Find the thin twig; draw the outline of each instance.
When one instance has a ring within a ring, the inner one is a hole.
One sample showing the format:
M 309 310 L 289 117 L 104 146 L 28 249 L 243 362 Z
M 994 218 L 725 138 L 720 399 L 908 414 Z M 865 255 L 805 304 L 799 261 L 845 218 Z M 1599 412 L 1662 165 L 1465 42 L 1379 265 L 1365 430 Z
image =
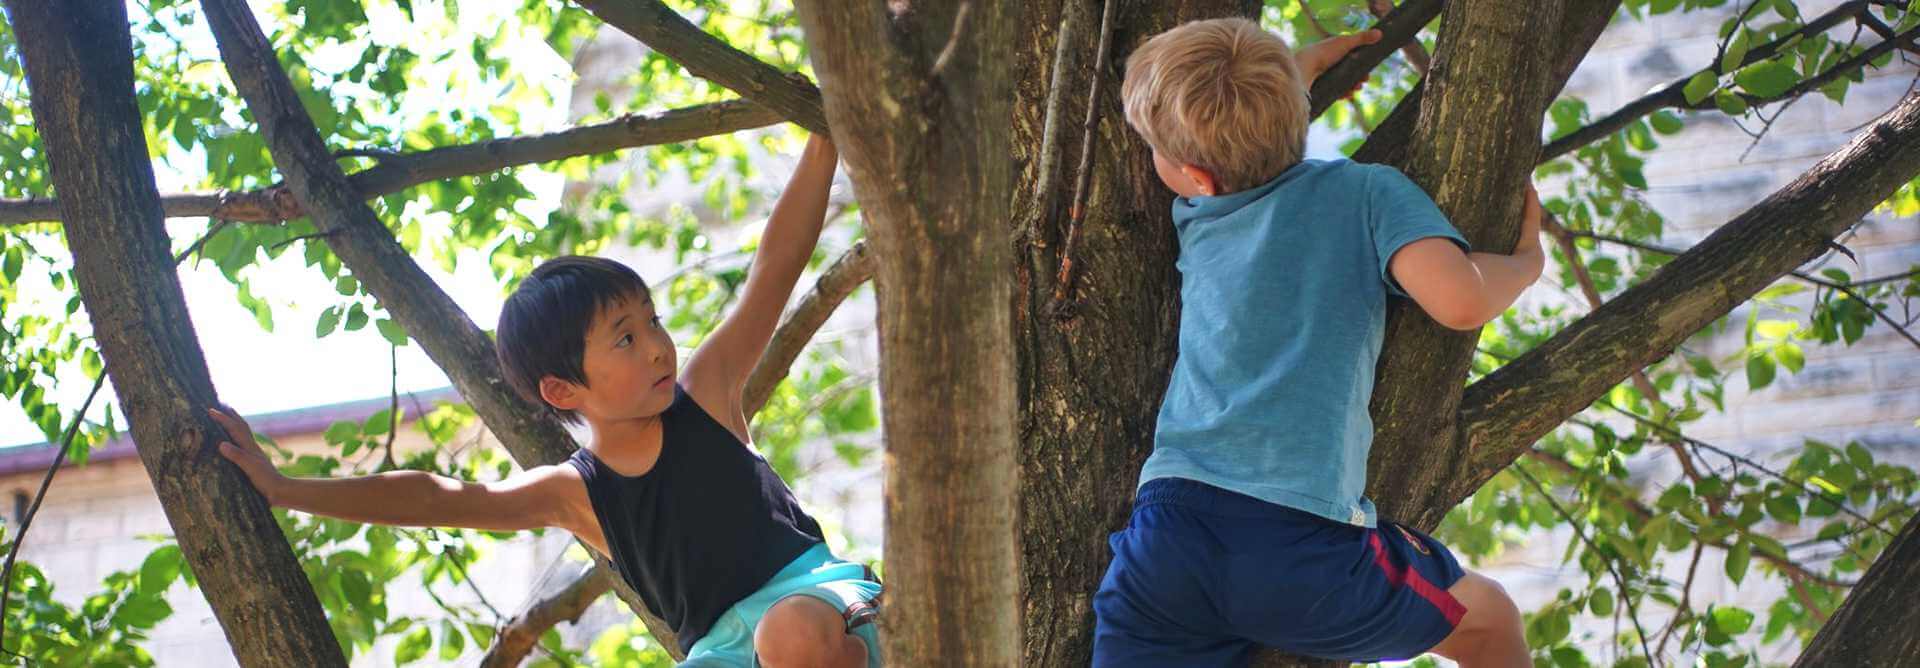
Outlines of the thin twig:
M 1657 650 L 1659 655 L 1664 656 L 1667 643 L 1678 628 L 1683 616 L 1691 614 L 1690 601 L 1691 591 L 1705 547 L 1705 543 L 1695 543 L 1686 578 L 1682 587 L 1682 595 L 1672 618 L 1663 632 Z
M 1056 317 L 1064 318 L 1070 316 L 1071 309 L 1064 308 L 1070 296 L 1076 272 L 1074 255 L 1080 235 L 1085 212 L 1087 192 L 1091 182 L 1093 154 L 1099 119 L 1100 103 L 1108 67 L 1113 25 L 1118 0 L 1104 0 L 1100 29 L 1085 120 L 1082 127 L 1082 145 L 1073 197 L 1069 211 L 1069 225 L 1062 250 L 1060 267 L 1052 300 L 1052 306 Z
M 270 248 L 271 251 L 277 251 L 280 249 L 299 241 L 329 237 L 339 231 L 334 229 L 334 231 L 310 233 L 296 236 L 273 244 Z
M 50 466 L 44 476 L 32 502 L 22 519 L 9 548 L 4 567 L 0 572 L 0 612 L 4 612 L 10 593 L 15 562 L 26 534 L 41 505 L 55 475 L 64 462 L 67 453 L 87 410 L 107 378 L 103 372 L 96 380 L 87 397 L 75 415 Z M 0 645 L 4 645 L 5 615 L 0 613 Z
M 173 258 L 173 263 L 177 266 L 188 256 L 199 251 L 208 241 L 213 236 L 229 225 L 231 221 L 225 220 L 216 220 L 214 225 L 203 235 Z
M 400 421 L 397 385 L 397 353 L 398 345 L 390 345 L 390 405 L 388 415 L 388 431 L 385 445 L 384 464 L 382 470 L 392 470 L 395 466 L 393 455 L 393 449 L 400 426 Z
M 1754 468 L 1781 482 L 1796 486 L 1810 497 L 1827 499 L 1823 492 L 1771 469 L 1760 462 L 1718 446 L 1687 436 L 1678 430 L 1645 417 L 1619 406 L 1602 397 L 1597 403 L 1646 426 L 1650 429 L 1684 441 L 1691 446 L 1712 451 L 1730 460 Z M 1895 536 L 1896 532 L 1848 507 L 1845 503 L 1833 503 L 1839 510 L 1876 528 L 1890 536 Z
M 1809 613 L 1814 616 L 1820 625 L 1824 625 L 1828 620 L 1828 614 L 1817 605 L 1806 588 L 1806 582 L 1793 574 L 1788 574 L 1790 582 L 1789 587 Z
M 1620 571 L 1615 559 L 1610 557 L 1588 538 L 1581 525 L 1569 512 L 1564 509 L 1544 486 L 1522 466 L 1511 467 L 1536 490 L 1555 512 L 1565 519 L 1583 544 L 1605 562 L 1616 583 L 1620 593 L 1620 599 L 1625 605 L 1636 629 L 1639 643 L 1650 667 L 1658 666 L 1651 651 L 1647 645 L 1647 635 L 1639 620 L 1633 595 L 1629 592 L 1625 577 Z
M 931 76 L 938 77 L 946 67 L 956 51 L 972 9 L 972 2 L 962 2 L 957 9 L 950 37 L 948 41 L 936 58 L 930 72 Z

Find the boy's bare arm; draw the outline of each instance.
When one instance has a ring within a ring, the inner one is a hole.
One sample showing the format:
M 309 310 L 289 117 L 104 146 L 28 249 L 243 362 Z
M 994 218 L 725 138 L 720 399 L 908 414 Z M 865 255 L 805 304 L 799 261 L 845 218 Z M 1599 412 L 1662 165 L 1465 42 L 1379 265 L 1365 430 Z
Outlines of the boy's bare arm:
M 1427 314 L 1443 326 L 1464 331 L 1477 329 L 1501 314 L 1539 277 L 1544 265 L 1544 253 L 1539 240 L 1542 212 L 1537 196 L 1529 187 L 1520 241 L 1511 255 L 1478 252 L 1464 253 L 1451 241 L 1439 238 L 1422 239 L 1405 246 L 1390 259 L 1389 269 L 1394 279 Z
M 754 257 L 740 302 L 687 361 L 683 374 L 689 391 L 713 412 L 715 400 L 727 408 L 725 415 L 736 415 L 741 389 L 769 342 L 794 287 L 811 256 L 823 225 L 838 154 L 829 140 L 817 134 L 807 144 L 800 161 L 773 210 Z
M 214 409 L 211 415 L 227 429 L 230 440 L 219 445 L 222 456 L 235 463 L 272 505 L 350 521 L 396 526 L 449 527 L 504 531 L 557 527 L 578 533 L 597 528 L 578 473 L 565 466 L 539 466 L 497 482 L 479 483 L 458 480 L 422 471 L 391 471 L 375 475 L 345 478 L 297 478 L 284 476 L 275 469 L 240 418 Z

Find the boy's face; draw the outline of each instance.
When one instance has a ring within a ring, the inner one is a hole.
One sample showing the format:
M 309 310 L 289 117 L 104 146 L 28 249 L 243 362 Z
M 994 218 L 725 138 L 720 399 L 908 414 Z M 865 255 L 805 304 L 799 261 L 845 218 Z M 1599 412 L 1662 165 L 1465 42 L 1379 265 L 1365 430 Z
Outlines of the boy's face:
M 656 415 L 665 410 L 673 399 L 677 360 L 677 352 L 648 295 L 640 295 L 611 304 L 596 316 L 586 338 L 582 364 L 588 385 L 577 389 L 581 398 L 580 414 L 594 420 L 622 420 Z

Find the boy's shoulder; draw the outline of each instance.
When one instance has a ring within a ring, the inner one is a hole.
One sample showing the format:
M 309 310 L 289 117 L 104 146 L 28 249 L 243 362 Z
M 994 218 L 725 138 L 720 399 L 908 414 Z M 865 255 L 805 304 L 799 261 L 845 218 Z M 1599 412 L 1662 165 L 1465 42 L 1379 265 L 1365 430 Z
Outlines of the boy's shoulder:
M 1366 194 L 1371 188 L 1371 182 L 1381 177 L 1382 172 L 1398 175 L 1398 171 L 1388 166 L 1357 162 L 1343 158 L 1329 159 L 1308 159 L 1296 164 L 1276 180 L 1276 185 L 1286 186 L 1271 189 L 1262 199 L 1298 202 L 1302 200 L 1335 201 L 1349 201 L 1353 196 Z

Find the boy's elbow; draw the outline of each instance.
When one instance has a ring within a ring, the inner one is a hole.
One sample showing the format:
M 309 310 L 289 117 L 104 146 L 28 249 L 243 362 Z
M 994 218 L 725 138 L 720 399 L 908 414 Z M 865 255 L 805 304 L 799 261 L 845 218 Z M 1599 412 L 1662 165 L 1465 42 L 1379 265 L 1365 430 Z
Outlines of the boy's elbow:
M 1435 322 L 1446 328 L 1458 331 L 1474 331 L 1479 329 L 1496 316 L 1487 314 L 1486 310 L 1469 304 L 1445 304 L 1432 308 L 1424 309 Z

